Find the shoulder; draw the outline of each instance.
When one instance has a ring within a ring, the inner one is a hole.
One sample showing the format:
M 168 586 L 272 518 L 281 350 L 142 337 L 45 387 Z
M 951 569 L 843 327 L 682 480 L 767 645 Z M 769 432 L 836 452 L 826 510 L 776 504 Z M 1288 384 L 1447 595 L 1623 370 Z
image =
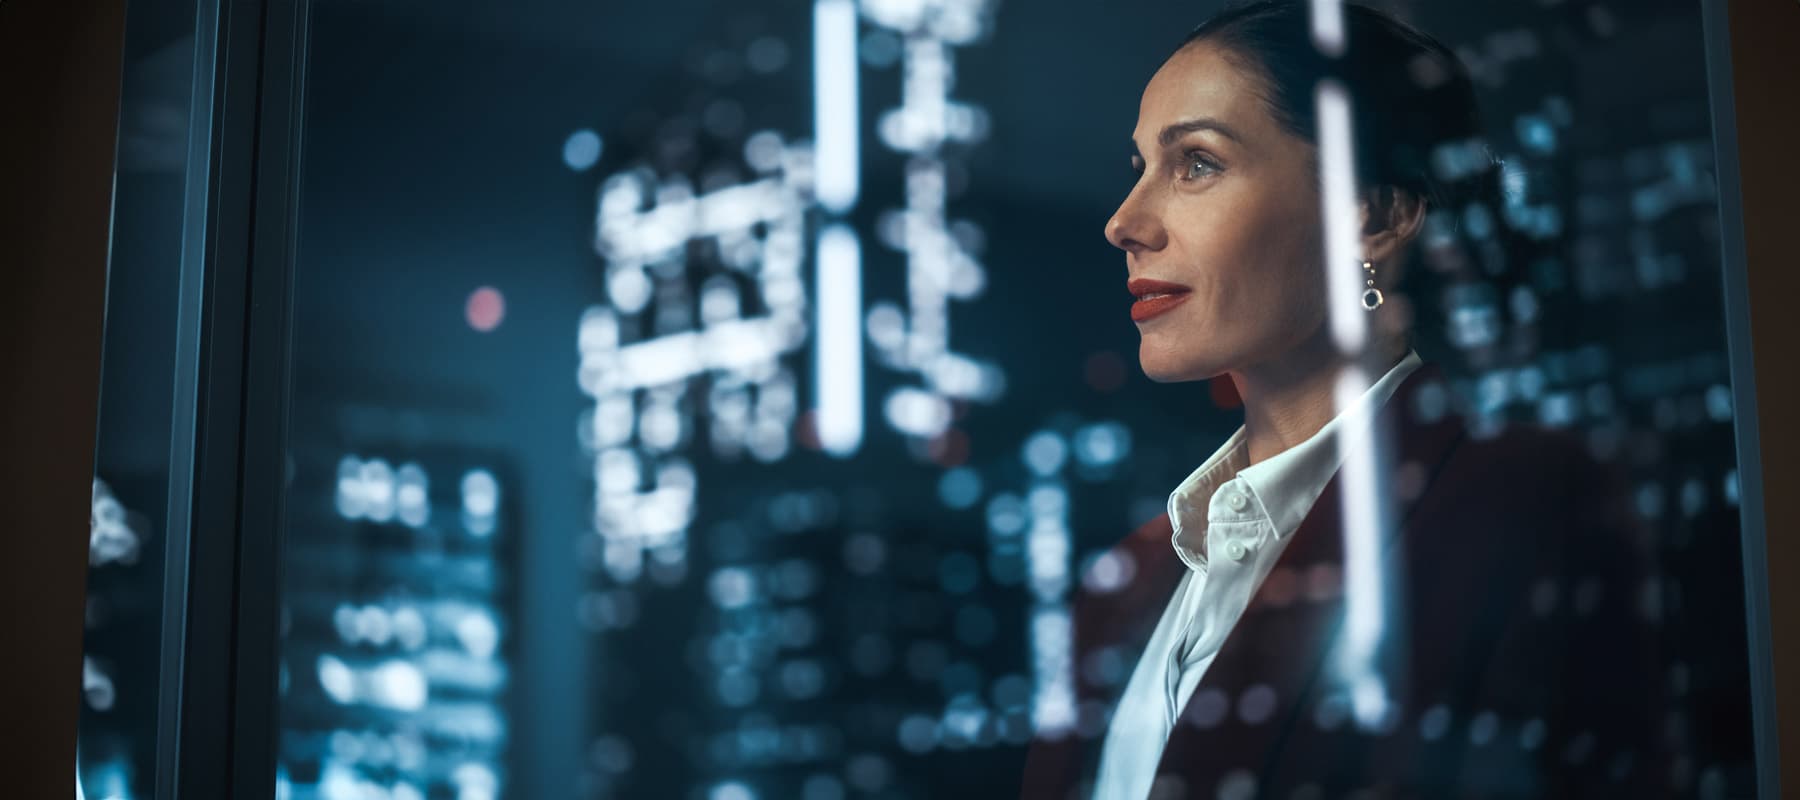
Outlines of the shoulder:
M 1620 465 L 1594 457 L 1586 437 L 1578 432 L 1528 424 L 1513 424 L 1486 436 L 1470 430 L 1423 489 L 1415 521 L 1423 527 L 1454 529 L 1464 536 L 1490 535 L 1503 538 L 1509 545 L 1528 547 L 1549 559 L 1587 561 L 1596 558 L 1628 556 L 1647 547 L 1649 532 L 1633 511 L 1627 473 Z
M 1623 473 L 1616 465 L 1594 458 L 1585 438 L 1577 432 L 1533 424 L 1513 423 L 1489 432 L 1469 428 L 1430 478 L 1425 494 L 1450 494 L 1470 499 L 1485 497 L 1524 511 L 1543 511 L 1555 506 L 1580 505 L 1597 498 L 1614 499 L 1624 489 Z M 1401 469 L 1417 469 L 1404 464 Z

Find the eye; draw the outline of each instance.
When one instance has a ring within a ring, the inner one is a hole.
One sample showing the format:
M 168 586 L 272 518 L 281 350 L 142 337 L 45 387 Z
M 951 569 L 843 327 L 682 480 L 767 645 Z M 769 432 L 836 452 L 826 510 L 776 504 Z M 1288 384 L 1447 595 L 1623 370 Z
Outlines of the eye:
M 1134 154 L 1130 158 L 1130 165 L 1133 172 L 1141 175 L 1145 169 L 1145 163 L 1142 157 Z
M 1183 179 L 1192 180 L 1206 177 L 1221 171 L 1221 167 L 1204 153 L 1200 151 L 1189 151 L 1184 154 L 1184 162 Z

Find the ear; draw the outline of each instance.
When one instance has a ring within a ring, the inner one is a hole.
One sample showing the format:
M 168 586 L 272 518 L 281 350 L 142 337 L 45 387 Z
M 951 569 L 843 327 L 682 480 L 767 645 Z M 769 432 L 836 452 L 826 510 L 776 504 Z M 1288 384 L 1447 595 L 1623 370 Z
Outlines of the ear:
M 1362 242 L 1364 257 L 1378 264 L 1391 264 L 1421 232 L 1425 217 L 1426 203 L 1417 193 L 1396 187 L 1384 185 L 1370 188 L 1365 194 L 1361 204 L 1362 220 Z

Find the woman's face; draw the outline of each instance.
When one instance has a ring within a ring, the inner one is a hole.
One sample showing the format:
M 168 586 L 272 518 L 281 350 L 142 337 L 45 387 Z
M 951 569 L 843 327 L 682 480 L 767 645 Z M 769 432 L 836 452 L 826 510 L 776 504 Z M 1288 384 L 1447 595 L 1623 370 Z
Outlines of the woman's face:
M 1106 226 L 1107 239 L 1125 252 L 1133 298 L 1132 315 L 1141 333 L 1140 360 L 1146 375 L 1159 382 L 1200 380 L 1269 363 L 1320 333 L 1325 320 L 1320 211 L 1311 144 L 1285 131 L 1269 113 L 1260 94 L 1261 77 L 1238 68 L 1212 44 L 1197 41 L 1173 55 L 1152 78 L 1144 92 L 1133 138 L 1139 179 Z

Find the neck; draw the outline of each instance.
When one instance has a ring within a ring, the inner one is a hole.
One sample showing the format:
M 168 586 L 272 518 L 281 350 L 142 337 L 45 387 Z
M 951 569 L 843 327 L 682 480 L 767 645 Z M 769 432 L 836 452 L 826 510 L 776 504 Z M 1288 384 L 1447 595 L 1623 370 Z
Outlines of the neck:
M 1374 342 L 1359 355 L 1347 355 L 1339 351 L 1323 325 L 1308 341 L 1278 358 L 1228 373 L 1243 403 L 1249 462 L 1255 465 L 1312 437 L 1339 413 L 1335 401 L 1338 381 L 1353 368 L 1360 367 L 1359 392 L 1364 391 L 1404 357 L 1409 349 L 1403 338 Z

